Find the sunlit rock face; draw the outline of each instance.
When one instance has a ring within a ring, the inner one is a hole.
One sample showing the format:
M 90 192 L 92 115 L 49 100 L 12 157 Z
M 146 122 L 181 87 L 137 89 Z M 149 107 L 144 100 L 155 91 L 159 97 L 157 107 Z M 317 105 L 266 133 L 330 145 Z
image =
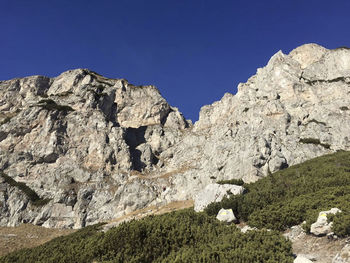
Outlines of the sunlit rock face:
M 273 172 L 317 156 L 343 149 L 349 151 L 350 111 L 350 50 L 344 48 L 329 50 L 315 44 L 308 44 L 297 48 L 288 55 L 279 52 L 275 54 L 264 68 L 260 68 L 246 83 L 239 84 L 237 95 L 225 94 L 221 100 L 201 109 L 199 121 L 193 125 L 182 116 L 178 109 L 170 106 L 154 86 L 134 86 L 124 79 L 109 79 L 85 69 L 68 71 L 55 78 L 36 76 L 0 82 L 0 170 L 18 182 L 23 182 L 41 197 L 51 199 L 44 206 L 34 206 L 22 191 L 0 179 L 0 225 L 16 225 L 22 222 L 29 222 L 50 227 L 69 227 L 76 228 L 111 219 L 150 205 L 160 205 L 179 200 L 191 199 L 207 185 L 223 179 L 242 178 L 247 182 L 254 181 Z

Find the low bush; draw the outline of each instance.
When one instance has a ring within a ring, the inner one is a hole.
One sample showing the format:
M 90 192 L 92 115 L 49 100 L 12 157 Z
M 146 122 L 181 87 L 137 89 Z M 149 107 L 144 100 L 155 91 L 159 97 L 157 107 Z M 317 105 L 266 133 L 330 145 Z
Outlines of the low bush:
M 195 213 L 191 208 L 167 214 L 147 217 L 141 220 L 125 223 L 104 233 L 98 231 L 99 225 L 85 228 L 67 236 L 57 238 L 41 246 L 31 249 L 25 249 L 10 254 L 0 259 L 0 262 L 105 262 L 248 262 L 293 262 L 291 243 L 276 231 L 250 231 L 244 234 L 234 225 L 227 226 L 214 218 L 209 217 L 204 213 Z
M 241 179 L 232 179 L 228 180 L 222 180 L 215 183 L 220 184 L 228 184 L 237 185 L 241 186 L 244 185 L 244 181 Z
M 59 105 L 54 101 L 51 99 L 43 99 L 38 102 L 38 106 L 42 108 L 51 111 L 49 110 L 54 110 L 66 112 L 74 111 L 74 109 L 69 106 L 63 105 Z
M 11 121 L 11 117 L 7 117 L 3 119 L 0 123 L 0 125 L 6 124 L 7 123 Z
M 17 188 L 23 192 L 26 195 L 33 205 L 38 206 L 42 206 L 46 204 L 51 200 L 49 199 L 43 199 L 38 196 L 36 192 L 29 187 L 24 183 L 15 181 L 14 179 L 7 175 L 1 172 L 0 171 L 0 176 L 4 178 L 5 182 L 12 186 Z
M 327 210 L 334 207 L 340 208 L 343 212 L 335 216 L 334 220 L 333 229 L 336 234 L 340 236 L 350 235 L 350 191 L 350 153 L 343 151 L 310 160 L 302 164 L 296 165 L 275 173 L 254 183 L 244 185 L 248 192 L 244 195 L 232 196 L 229 198 L 225 198 L 219 203 L 210 204 L 205 211 L 208 215 L 216 215 L 221 208 L 227 209 L 231 208 L 239 219 L 245 221 L 250 225 L 260 228 L 268 228 L 276 230 L 284 230 L 289 227 L 307 221 L 306 228 L 309 229 L 311 223 L 315 222 L 320 211 Z

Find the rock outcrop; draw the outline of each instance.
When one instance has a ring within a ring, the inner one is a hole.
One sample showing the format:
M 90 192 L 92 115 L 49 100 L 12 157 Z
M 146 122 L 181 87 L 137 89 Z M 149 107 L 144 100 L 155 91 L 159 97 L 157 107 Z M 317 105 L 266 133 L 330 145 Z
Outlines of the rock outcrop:
M 294 263 L 311 263 L 314 261 L 312 261 L 307 258 L 303 256 L 299 256 L 299 255 L 295 258 Z
M 216 218 L 220 221 L 228 223 L 234 222 L 238 221 L 237 220 L 232 210 L 233 209 L 223 209 L 222 207 L 218 213 Z
M 344 48 L 329 50 L 314 44 L 309 44 L 297 48 L 287 55 L 280 51 L 273 56 L 265 67 L 258 69 L 256 74 L 243 84 L 239 84 L 237 95 L 226 93 L 221 100 L 201 109 L 199 120 L 193 125 L 183 117 L 177 108 L 171 107 L 154 86 L 134 86 L 122 79 L 108 79 L 88 70 L 81 69 L 65 72 L 55 78 L 36 76 L 0 82 L 0 170 L 18 182 L 23 182 L 42 198 L 51 200 L 46 204 L 36 207 L 22 191 L 4 181 L 0 182 L 0 225 L 9 226 L 25 222 L 52 227 L 72 227 L 77 228 L 123 215 L 128 212 L 151 205 L 160 205 L 174 201 L 191 199 L 208 184 L 221 180 L 242 178 L 246 182 L 252 182 L 270 173 L 321 155 L 339 150 L 349 150 L 350 110 L 350 50 Z
M 236 195 L 243 194 L 244 190 L 245 190 L 244 187 L 236 185 L 224 184 L 208 184 L 205 188 L 198 193 L 194 198 L 194 210 L 197 212 L 205 211 L 203 210 L 210 204 L 216 202 L 221 202 L 224 197 L 228 197 L 232 195 Z
M 320 212 L 316 222 L 311 225 L 310 232 L 311 233 L 317 236 L 321 236 L 326 235 L 331 233 L 332 229 L 333 222 L 328 222 L 327 214 L 334 214 L 339 213 L 342 211 L 341 210 L 337 208 L 333 208 L 327 211 L 322 211 Z

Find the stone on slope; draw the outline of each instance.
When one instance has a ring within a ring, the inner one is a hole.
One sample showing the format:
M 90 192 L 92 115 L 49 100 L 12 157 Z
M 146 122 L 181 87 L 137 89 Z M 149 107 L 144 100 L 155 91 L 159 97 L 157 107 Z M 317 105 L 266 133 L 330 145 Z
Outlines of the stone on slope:
M 322 211 L 320 212 L 316 222 L 311 225 L 310 233 L 311 233 L 317 236 L 322 236 L 331 233 L 331 229 L 333 222 L 329 222 L 328 224 L 327 214 L 335 214 L 341 212 L 341 210 L 337 208 L 333 208 L 330 210 L 326 211 Z
M 221 208 L 216 217 L 219 221 L 225 222 L 227 223 L 236 222 L 237 220 L 232 210 L 233 209 L 225 209 Z
M 312 261 L 307 258 L 303 256 L 298 255 L 294 260 L 294 263 L 311 263 L 314 261 Z

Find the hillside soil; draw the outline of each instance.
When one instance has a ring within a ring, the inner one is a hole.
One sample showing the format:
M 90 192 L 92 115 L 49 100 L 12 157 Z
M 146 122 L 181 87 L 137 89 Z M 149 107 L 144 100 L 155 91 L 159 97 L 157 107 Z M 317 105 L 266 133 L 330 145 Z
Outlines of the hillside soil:
M 319 263 L 330 263 L 333 259 L 349 241 L 349 239 L 332 239 L 325 236 L 321 237 L 317 237 L 313 235 L 302 232 L 292 240 L 293 253 L 297 255 L 303 255 L 313 261 Z
M 17 227 L 0 227 L 0 257 L 11 252 L 17 250 L 24 248 L 29 248 L 38 246 L 55 238 L 59 236 L 66 235 L 74 232 L 76 230 L 68 229 L 51 229 L 33 225 L 31 224 L 23 224 Z

